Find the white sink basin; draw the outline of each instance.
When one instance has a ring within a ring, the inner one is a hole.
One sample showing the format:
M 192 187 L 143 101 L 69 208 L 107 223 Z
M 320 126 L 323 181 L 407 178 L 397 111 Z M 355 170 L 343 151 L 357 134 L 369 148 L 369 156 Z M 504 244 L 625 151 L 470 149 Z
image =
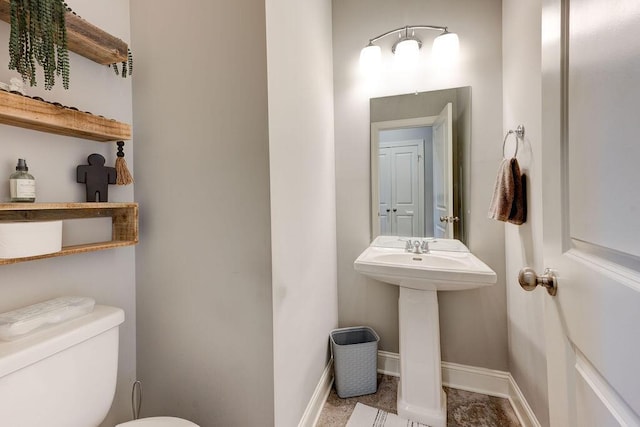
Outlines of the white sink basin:
M 484 263 L 468 251 L 444 251 L 434 250 L 424 254 L 407 253 L 404 248 L 375 246 L 375 241 L 354 261 L 354 268 L 361 273 L 377 280 L 404 287 L 422 290 L 463 290 L 493 285 L 496 281 L 496 274 Z M 466 247 L 458 242 L 459 246 Z
M 446 397 L 442 385 L 438 304 L 437 291 L 463 290 L 493 285 L 496 281 L 496 274 L 489 267 L 476 257 L 459 241 L 452 239 L 429 239 L 430 252 L 422 254 L 408 252 L 404 249 L 408 238 L 393 236 L 379 236 L 356 260 L 353 265 L 357 271 L 372 278 L 399 286 L 399 336 L 400 358 L 400 381 L 398 385 L 397 412 L 401 417 L 434 427 L 447 427 Z

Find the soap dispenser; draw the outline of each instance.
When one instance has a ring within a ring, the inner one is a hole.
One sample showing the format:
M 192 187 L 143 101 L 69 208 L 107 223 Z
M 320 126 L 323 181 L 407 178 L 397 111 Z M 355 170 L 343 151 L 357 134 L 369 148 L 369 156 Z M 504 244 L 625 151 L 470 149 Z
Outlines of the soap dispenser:
M 36 194 L 35 183 L 35 179 L 32 175 L 28 173 L 28 167 L 25 159 L 18 159 L 18 163 L 16 167 L 16 172 L 10 175 L 10 188 L 11 202 L 35 202 Z

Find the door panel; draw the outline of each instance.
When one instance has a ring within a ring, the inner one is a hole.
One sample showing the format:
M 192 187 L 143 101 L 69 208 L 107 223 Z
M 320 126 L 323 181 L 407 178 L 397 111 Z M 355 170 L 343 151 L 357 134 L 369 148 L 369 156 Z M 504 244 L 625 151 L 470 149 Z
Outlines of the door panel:
M 415 231 L 415 219 L 413 216 L 403 215 L 396 215 L 395 220 L 396 228 L 397 232 L 392 234 L 395 235 L 409 237 L 418 236 Z
M 452 157 L 452 104 L 448 103 L 441 112 L 433 125 L 433 174 L 434 196 L 433 207 L 434 205 L 434 237 L 453 238 L 453 226 L 440 221 L 439 219 L 444 216 L 448 217 L 453 216 L 453 184 Z
M 640 157 L 640 145 L 638 141 L 637 109 L 640 92 L 638 77 L 640 70 L 640 37 L 637 31 L 640 13 L 640 0 L 617 0 L 613 2 L 601 2 L 586 0 L 573 0 L 570 5 L 569 18 L 569 66 L 568 70 L 569 122 L 569 171 L 571 230 L 571 237 L 640 257 L 640 246 L 637 241 L 640 234 L 640 187 L 636 171 Z M 588 179 L 604 176 L 612 179 Z M 629 114 L 630 107 L 637 113 Z
M 395 222 L 397 226 L 397 235 L 410 237 L 423 235 L 422 230 L 421 223 L 416 213 L 421 210 L 419 198 L 420 195 L 418 185 L 418 145 L 393 147 L 393 168 L 394 172 L 393 187 L 393 197 L 392 202 L 395 209 Z
M 637 338 L 636 325 L 640 324 L 640 292 L 638 287 L 640 280 L 638 273 L 624 268 L 621 264 L 607 261 L 602 252 L 595 251 L 585 243 L 573 242 L 571 249 L 558 256 L 550 259 L 558 273 L 560 288 L 554 304 L 563 317 L 564 325 L 559 325 L 567 336 L 573 351 L 580 355 L 569 369 L 578 370 L 570 375 L 577 378 L 584 377 L 584 369 L 580 370 L 581 366 L 590 366 L 595 374 L 591 377 L 600 379 L 594 384 L 608 384 L 616 397 L 612 398 L 611 405 L 627 409 L 640 414 L 640 373 L 637 363 L 640 359 L 640 342 Z M 589 394 L 589 390 L 583 389 L 588 382 L 576 381 L 576 396 L 584 396 Z M 588 411 L 587 407 L 577 406 L 575 410 L 577 414 Z M 608 390 L 600 389 L 599 394 L 605 394 Z M 640 425 L 640 418 L 636 416 L 637 424 L 630 425 Z
M 379 235 L 391 235 L 391 224 L 390 220 L 391 206 L 391 157 L 390 148 L 380 148 L 378 155 L 379 197 L 379 205 L 378 212 L 380 227 Z
M 424 236 L 424 168 L 423 164 L 424 152 L 424 140 L 408 140 L 380 143 L 378 160 L 379 192 L 379 201 L 380 235 Z
M 640 207 L 640 170 L 634 164 L 640 156 L 640 149 L 630 146 L 629 137 L 640 134 L 640 123 L 636 118 L 640 96 L 640 62 L 637 58 L 640 47 L 635 28 L 640 28 L 640 7 L 637 1 L 622 0 L 614 3 L 585 0 L 545 0 L 543 10 L 543 159 L 544 263 L 555 271 L 558 278 L 558 296 L 546 298 L 545 315 L 550 415 L 552 426 L 640 426 L 640 341 L 637 330 L 640 323 L 640 231 L 636 213 Z M 636 53 L 628 56 L 630 44 Z
M 577 414 L 577 425 L 587 427 L 591 426 L 598 427 L 636 426 L 633 413 L 628 407 L 621 402 L 616 392 L 604 379 L 593 366 L 588 363 L 584 356 L 578 353 L 576 356 L 576 370 L 578 374 L 576 382 L 576 406 L 581 409 Z
M 395 198 L 394 203 L 398 206 L 415 206 L 417 202 L 417 147 L 403 147 L 395 148 L 393 152 L 394 172 L 395 170 L 394 179 L 394 194 Z

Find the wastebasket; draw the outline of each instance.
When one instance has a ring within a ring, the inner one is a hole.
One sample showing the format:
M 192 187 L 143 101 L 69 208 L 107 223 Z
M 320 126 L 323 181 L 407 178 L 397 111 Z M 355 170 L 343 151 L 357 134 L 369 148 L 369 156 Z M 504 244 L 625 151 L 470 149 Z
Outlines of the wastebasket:
M 377 389 L 377 353 L 379 338 L 375 331 L 367 326 L 334 329 L 330 334 L 331 344 L 334 360 L 335 382 L 336 390 L 339 397 L 344 398 L 375 393 Z

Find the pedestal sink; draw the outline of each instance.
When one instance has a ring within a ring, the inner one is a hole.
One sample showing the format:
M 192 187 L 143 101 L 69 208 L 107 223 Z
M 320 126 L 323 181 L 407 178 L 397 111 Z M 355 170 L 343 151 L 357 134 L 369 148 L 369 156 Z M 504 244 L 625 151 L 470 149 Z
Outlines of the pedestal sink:
M 357 271 L 374 279 L 395 285 L 400 286 L 399 308 L 400 383 L 398 387 L 397 408 L 398 414 L 402 417 L 434 427 L 446 427 L 446 396 L 442 388 L 438 306 L 437 291 L 450 291 L 470 289 L 493 285 L 496 281 L 496 274 L 485 264 L 471 253 L 465 245 L 454 239 L 429 239 L 429 253 L 406 252 L 405 247 L 407 239 L 414 241 L 421 238 L 406 238 L 391 236 L 380 236 L 355 260 L 354 267 Z

